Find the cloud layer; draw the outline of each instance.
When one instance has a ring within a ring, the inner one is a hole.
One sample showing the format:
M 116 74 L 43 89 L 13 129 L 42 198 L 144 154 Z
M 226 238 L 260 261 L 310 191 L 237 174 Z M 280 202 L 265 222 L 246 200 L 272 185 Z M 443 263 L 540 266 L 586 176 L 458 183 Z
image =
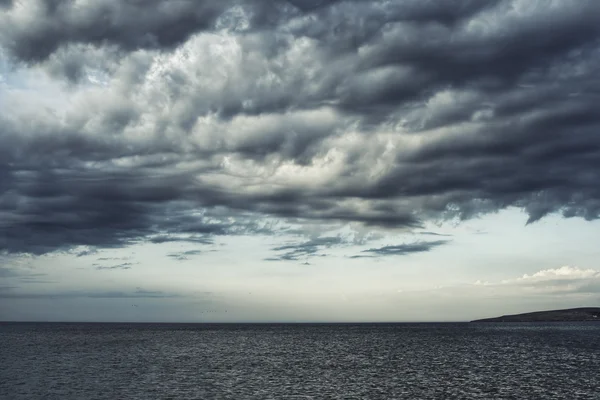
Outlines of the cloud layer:
M 594 220 L 600 213 L 600 70 L 600 2 L 580 0 L 576 7 L 565 1 L 500 0 L 427 2 L 412 0 L 382 1 L 151 1 L 151 6 L 134 1 L 26 0 L 0 3 L 0 250 L 40 254 L 79 245 L 117 247 L 141 240 L 194 240 L 210 244 L 213 236 L 276 232 L 265 221 L 277 220 L 358 223 L 378 229 L 419 227 L 424 220 L 469 217 L 513 206 L 525 209 L 531 223 L 552 212 Z M 291 258 L 316 253 L 318 245 L 279 250 Z
M 401 255 L 400 256 L 430 251 L 436 247 L 446 244 L 449 241 L 440 240 L 439 241 L 419 242 L 385 246 L 377 248 L 372 248 L 362 251 L 363 254 L 350 257 L 352 258 L 377 257 Z
M 484 287 L 491 291 L 500 293 L 505 292 L 511 293 L 518 292 L 522 294 L 547 295 L 573 295 L 577 294 L 590 295 L 595 295 L 600 294 L 600 271 L 592 269 L 586 269 L 570 266 L 563 266 L 559 268 L 542 270 L 530 275 L 526 274 L 519 278 L 504 280 L 500 282 L 485 282 L 479 281 L 475 282 L 474 286 L 479 287 Z

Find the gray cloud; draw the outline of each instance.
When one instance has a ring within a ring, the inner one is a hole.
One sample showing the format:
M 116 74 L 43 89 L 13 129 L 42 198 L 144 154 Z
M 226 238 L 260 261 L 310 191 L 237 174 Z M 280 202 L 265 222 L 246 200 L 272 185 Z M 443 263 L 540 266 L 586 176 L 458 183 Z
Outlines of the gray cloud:
M 133 265 L 135 265 L 136 264 L 129 262 L 125 262 L 127 263 L 123 263 L 115 265 L 108 266 L 100 265 L 95 264 L 95 269 L 100 270 L 124 270 L 131 269 Z
M 422 242 L 386 246 L 378 248 L 372 248 L 361 251 L 367 255 L 359 255 L 351 256 L 351 258 L 366 258 L 371 257 L 394 256 L 400 256 L 430 251 L 439 246 L 446 244 L 449 241 L 443 240 L 438 241 Z
M 271 250 L 278 252 L 283 252 L 276 257 L 268 258 L 267 261 L 296 261 L 310 257 L 317 256 L 319 251 L 334 246 L 342 244 L 345 241 L 340 237 L 322 237 L 311 239 L 307 241 L 296 243 L 275 247 Z
M 161 291 L 146 291 L 138 289 L 138 290 L 130 292 L 120 291 L 92 291 L 88 292 L 82 291 L 54 292 L 38 293 L 34 293 L 7 291 L 5 292 L 0 291 L 0 297 L 3 298 L 28 299 L 56 299 L 79 298 L 110 299 L 132 299 L 155 298 L 170 298 L 181 297 L 177 294 L 166 293 Z
M 144 289 L 140 287 L 137 287 L 135 292 L 134 293 L 134 294 L 139 295 L 148 295 L 153 296 L 160 295 L 164 295 L 165 293 L 161 291 L 149 290 Z
M 0 267 L 0 277 L 3 278 L 9 278 L 22 276 L 23 274 L 22 272 L 16 269 L 7 267 Z
M 227 2 L 176 0 L 178 1 L 151 0 L 147 2 L 102 0 L 80 5 L 68 0 L 32 0 L 24 5 L 19 2 L 5 2 L 4 7 L 11 8 L 0 19 L 3 23 L 0 31 L 11 51 L 20 59 L 36 61 L 46 58 L 60 47 L 73 43 L 83 43 L 97 45 L 114 44 L 129 52 L 141 48 L 157 48 L 174 47 L 186 40 L 191 34 L 211 28 L 225 7 Z M 31 19 L 28 25 L 19 20 L 18 6 L 26 8 L 27 17 Z
M 26 283 L 50 283 L 54 282 L 46 279 L 47 274 L 43 273 L 35 272 L 35 270 L 28 268 L 24 268 L 5 266 L 0 266 L 0 278 L 14 282 Z
M 95 249 L 90 249 L 86 250 L 83 250 L 76 253 L 76 256 L 79 257 L 83 257 L 93 255 L 98 253 L 99 252 Z
M 418 229 L 426 220 L 465 219 L 512 206 L 527 211 L 530 224 L 550 213 L 595 220 L 600 215 L 600 150 L 598 101 L 600 97 L 600 4 L 594 0 L 581 0 L 576 8 L 566 3 L 511 0 L 427 2 L 412 0 L 382 1 L 244 1 L 204 2 L 152 0 L 151 4 L 108 0 L 78 4 L 67 1 L 0 2 L 0 49 L 20 75 L 6 75 L 3 85 L 14 89 L 0 94 L 0 250 L 41 254 L 83 245 L 92 248 L 120 247 L 141 241 L 160 243 L 185 240 L 210 245 L 216 236 L 277 233 L 269 221 L 359 223 L 375 229 Z M 290 259 L 316 254 L 318 245 L 277 250 Z M 27 73 L 40 70 L 49 73 L 37 87 Z
M 188 260 L 190 256 L 194 256 L 202 254 L 202 251 L 198 250 L 188 250 L 186 251 L 169 253 L 168 256 L 169 257 L 177 260 L 180 261 Z
M 453 235 L 447 234 L 442 234 L 434 232 L 426 231 L 422 232 L 417 232 L 419 235 L 430 236 L 450 237 Z

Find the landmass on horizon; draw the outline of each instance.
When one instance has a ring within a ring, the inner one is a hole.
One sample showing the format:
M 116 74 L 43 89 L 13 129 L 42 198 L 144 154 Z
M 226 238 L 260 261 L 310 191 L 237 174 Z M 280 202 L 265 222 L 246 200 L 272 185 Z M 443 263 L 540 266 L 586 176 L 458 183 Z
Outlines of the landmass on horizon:
M 527 313 L 509 315 L 505 315 L 498 317 L 481 319 L 470 321 L 473 322 L 538 322 L 585 321 L 600 321 L 600 307 L 585 307 L 583 308 L 578 308 L 555 310 L 531 312 Z

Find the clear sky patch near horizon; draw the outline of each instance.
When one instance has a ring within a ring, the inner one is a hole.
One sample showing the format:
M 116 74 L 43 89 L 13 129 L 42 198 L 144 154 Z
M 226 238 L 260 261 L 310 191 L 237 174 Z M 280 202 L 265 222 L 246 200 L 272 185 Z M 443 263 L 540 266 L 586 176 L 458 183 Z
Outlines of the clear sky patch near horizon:
M 593 0 L 458 0 L 454 1 L 258 0 L 193 1 L 183 0 L 0 0 L 0 320 L 209 322 L 376 321 L 456 321 L 543 309 L 599 305 L 600 297 L 600 67 L 600 2 Z

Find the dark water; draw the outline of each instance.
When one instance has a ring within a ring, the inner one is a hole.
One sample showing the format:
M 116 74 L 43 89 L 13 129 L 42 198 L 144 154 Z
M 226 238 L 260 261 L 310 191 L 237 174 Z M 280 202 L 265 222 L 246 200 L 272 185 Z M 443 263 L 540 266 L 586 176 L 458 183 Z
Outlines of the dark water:
M 403 324 L 367 325 L 167 325 L 103 324 L 0 324 L 0 399 L 402 399 L 600 399 L 600 323 L 513 324 Z

